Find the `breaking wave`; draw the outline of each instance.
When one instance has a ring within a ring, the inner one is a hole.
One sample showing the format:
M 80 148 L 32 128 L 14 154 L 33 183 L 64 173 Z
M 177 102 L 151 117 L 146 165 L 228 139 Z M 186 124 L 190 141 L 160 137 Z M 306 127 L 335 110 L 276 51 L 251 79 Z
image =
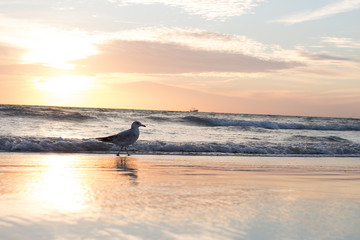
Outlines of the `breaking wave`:
M 48 120 L 63 121 L 82 121 L 96 119 L 96 117 L 90 115 L 83 111 L 80 113 L 76 108 L 52 107 L 26 106 L 0 105 L 0 116 L 5 117 L 11 117 L 34 118 L 40 118 Z
M 360 156 L 360 144 L 349 141 L 339 141 L 336 139 L 329 139 L 329 141 L 316 142 L 298 143 L 294 142 L 282 143 L 259 142 L 242 144 L 230 143 L 224 143 L 184 142 L 149 141 L 142 140 L 129 149 L 135 149 L 139 152 L 148 153 L 161 153 L 165 154 L 182 153 L 207 154 L 211 153 L 215 154 L 219 153 L 226 154 L 250 154 L 273 155 L 351 155 Z M 95 139 L 52 138 L 32 137 L 14 137 L 0 137 L 0 151 L 11 152 L 53 152 L 76 153 L 110 153 L 118 150 L 119 148 L 111 144 L 100 142 Z
M 340 125 L 336 124 L 332 125 L 328 124 L 321 125 L 315 124 L 289 123 L 285 123 L 272 121 L 257 121 L 237 120 L 233 120 L 217 118 L 209 118 L 203 117 L 187 116 L 182 119 L 187 122 L 192 124 L 211 127 L 216 126 L 224 126 L 228 127 L 228 126 L 251 127 L 269 129 L 282 129 L 293 130 L 291 129 L 298 130 L 317 130 L 340 131 L 360 131 L 360 125 Z

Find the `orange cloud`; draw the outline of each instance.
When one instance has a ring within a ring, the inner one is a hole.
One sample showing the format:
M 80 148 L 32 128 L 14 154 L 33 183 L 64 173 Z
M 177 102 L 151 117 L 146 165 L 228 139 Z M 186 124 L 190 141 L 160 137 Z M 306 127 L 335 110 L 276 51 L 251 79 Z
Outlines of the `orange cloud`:
M 115 72 L 128 73 L 189 73 L 212 72 L 263 72 L 290 68 L 301 65 L 299 63 L 265 60 L 239 53 L 232 53 L 209 51 L 198 49 L 193 49 L 183 45 L 143 41 L 136 41 L 114 40 L 99 46 L 100 54 L 90 56 L 85 59 L 74 61 L 75 64 L 84 66 L 83 72 L 102 73 L 111 73 Z

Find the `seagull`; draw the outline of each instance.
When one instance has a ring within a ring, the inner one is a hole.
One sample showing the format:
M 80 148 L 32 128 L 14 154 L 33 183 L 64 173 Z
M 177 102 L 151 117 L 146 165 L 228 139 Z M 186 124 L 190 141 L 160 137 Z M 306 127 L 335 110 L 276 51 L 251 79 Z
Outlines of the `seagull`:
M 124 148 L 129 157 L 131 155 L 128 153 L 127 146 L 128 146 L 136 142 L 139 137 L 140 132 L 139 131 L 139 127 L 147 127 L 138 121 L 136 121 L 132 123 L 131 127 L 132 128 L 125 131 L 118 133 L 118 134 L 105 137 L 97 138 L 96 139 L 103 142 L 108 142 L 120 146 L 120 149 L 116 156 L 120 156 L 119 155 L 123 148 Z

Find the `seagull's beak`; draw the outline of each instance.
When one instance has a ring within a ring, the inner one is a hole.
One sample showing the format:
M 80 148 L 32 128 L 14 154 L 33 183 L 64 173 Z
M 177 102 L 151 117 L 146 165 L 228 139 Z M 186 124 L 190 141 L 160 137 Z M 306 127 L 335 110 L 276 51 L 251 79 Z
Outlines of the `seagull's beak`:
M 145 127 L 146 127 L 146 126 L 142 124 L 139 126 Z

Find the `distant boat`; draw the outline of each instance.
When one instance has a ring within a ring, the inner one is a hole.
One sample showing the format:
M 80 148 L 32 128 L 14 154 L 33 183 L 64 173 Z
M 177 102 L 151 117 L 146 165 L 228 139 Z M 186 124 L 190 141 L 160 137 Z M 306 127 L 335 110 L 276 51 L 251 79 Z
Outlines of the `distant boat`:
M 193 112 L 198 112 L 199 110 L 194 107 L 193 107 L 188 111 Z

